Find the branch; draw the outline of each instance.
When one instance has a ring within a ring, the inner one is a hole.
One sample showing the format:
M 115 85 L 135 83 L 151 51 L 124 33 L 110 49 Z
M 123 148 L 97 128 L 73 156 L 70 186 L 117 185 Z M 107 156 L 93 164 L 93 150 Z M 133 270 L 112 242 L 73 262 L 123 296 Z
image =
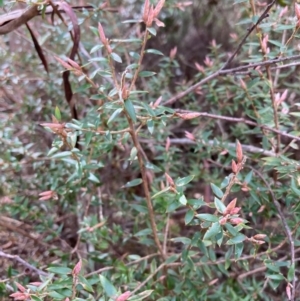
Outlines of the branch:
M 242 123 L 267 130 L 288 138 L 293 139 L 300 141 L 300 137 L 295 136 L 268 126 L 263 124 L 259 124 L 253 121 L 245 119 L 246 118 L 239 118 L 227 116 L 218 115 L 212 114 L 205 112 L 199 112 L 184 110 L 177 110 L 177 112 L 181 113 L 194 113 L 201 114 L 197 116 L 199 117 L 201 116 L 215 119 L 224 120 L 232 122 L 241 123 Z
M 14 11 L 13 14 L 14 17 L 13 20 L 7 20 L 8 15 L 1 16 L 0 21 L 0 35 L 3 35 L 13 31 L 19 27 L 26 23 L 37 15 L 39 14 L 38 6 L 34 5 L 24 12 L 24 10 L 20 11 Z M 3 25 L 1 27 L 1 24 L 5 24 Z
M 256 23 L 252 25 L 252 26 L 248 31 L 247 33 L 242 40 L 235 51 L 234 52 L 229 58 L 224 65 L 220 70 L 222 70 L 226 68 L 232 61 L 241 48 L 243 44 L 244 44 L 246 40 L 255 28 L 267 17 L 268 17 L 268 13 L 272 6 L 275 4 L 276 0 L 274 0 L 269 4 L 268 4 L 265 10 L 259 18 Z
M 181 92 L 171 98 L 163 103 L 163 105 L 168 105 L 172 104 L 195 90 L 199 87 L 217 77 L 223 75 L 225 75 L 242 71 L 246 70 L 251 68 L 254 69 L 257 67 L 262 66 L 272 65 L 278 63 L 290 60 L 293 60 L 300 59 L 300 55 L 296 55 L 288 57 L 276 58 L 256 63 L 253 63 L 238 67 L 229 69 L 220 69 L 190 87 L 184 91 Z
M 265 155 L 270 157 L 274 157 L 277 155 L 272 151 L 270 151 L 259 148 L 254 146 L 248 145 L 241 145 L 243 150 L 244 151 L 256 154 L 260 154 Z M 228 143 L 226 142 L 224 143 L 213 140 L 208 140 L 210 141 L 204 141 L 204 144 L 207 144 L 211 146 L 215 146 L 222 147 L 222 146 L 231 148 L 235 149 L 236 145 L 235 143 Z M 174 144 L 182 144 L 186 145 L 188 144 L 193 145 L 197 145 L 197 140 L 196 142 L 186 138 L 172 138 L 171 137 L 170 142 Z
M 35 272 L 40 275 L 47 276 L 49 275 L 45 272 L 35 267 L 28 263 L 17 255 L 13 255 L 5 253 L 1 251 L 0 252 L 0 257 L 8 258 L 9 259 L 13 259 L 20 263 L 27 268 Z
M 34 5 L 28 9 L 23 9 L 15 10 L 6 14 L 0 16 L 0 35 L 3 35 L 13 31 L 26 23 L 36 16 L 41 14 L 41 10 L 38 10 L 38 5 Z M 71 8 L 75 10 L 90 9 L 94 9 L 94 7 L 89 5 L 85 6 L 74 6 Z M 52 14 L 53 10 L 52 6 L 48 6 L 45 11 L 44 13 L 47 14 Z M 62 3 L 58 2 L 53 3 L 58 7 L 58 11 L 63 12 L 65 11 L 61 8 L 61 4 Z

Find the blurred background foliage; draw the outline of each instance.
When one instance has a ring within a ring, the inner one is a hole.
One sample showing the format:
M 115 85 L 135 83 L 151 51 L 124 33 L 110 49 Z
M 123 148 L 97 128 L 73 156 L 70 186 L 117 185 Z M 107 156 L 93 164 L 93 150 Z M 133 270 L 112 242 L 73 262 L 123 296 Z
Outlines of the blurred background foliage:
M 287 96 L 278 108 L 279 130 L 299 137 L 299 68 L 297 63 L 283 69 L 270 68 L 271 78 L 264 68 L 216 77 L 170 105 L 163 106 L 168 99 L 221 68 L 252 24 L 264 10 L 266 4 L 261 1 L 180 1 L 167 0 L 159 18 L 166 27 L 155 27 L 158 33 L 149 39 L 142 69 L 156 74 L 138 79 L 133 100 L 137 115 L 149 114 L 147 122 L 140 124 L 139 139 L 143 149 L 152 196 L 158 193 L 153 202 L 158 234 L 166 250 L 168 266 L 156 270 L 162 263 L 153 240 L 143 188 L 140 184 L 141 170 L 135 158 L 135 148 L 129 133 L 112 133 L 128 128 L 125 116 L 115 113 L 119 106 L 107 102 L 107 97 L 115 96 L 105 52 L 99 40 L 97 25 L 101 23 L 122 63 L 114 63 L 119 81 L 128 65 L 138 62 L 140 42 L 125 43 L 120 40 L 141 38 L 146 26 L 142 23 L 124 21 L 141 19 L 144 1 L 107 1 L 106 7 L 97 1 L 73 1 L 69 4 L 77 7 L 90 5 L 94 8 L 75 10 L 81 33 L 76 61 L 97 87 L 83 77 L 70 73 L 70 83 L 74 94 L 71 105 L 66 102 L 62 74 L 65 70 L 55 57 L 65 60 L 74 45 L 68 30 L 73 28 L 67 14 L 63 14 L 65 24 L 55 15 L 36 16 L 29 24 L 44 54 L 49 69 L 46 73 L 25 25 L 0 38 L 0 232 L 1 251 L 19 256 L 31 264 L 57 274 L 47 285 L 47 290 L 32 297 L 48 300 L 64 300 L 72 295 L 72 280 L 58 267 L 73 267 L 80 257 L 84 265 L 77 300 L 108 300 L 122 291 L 132 291 L 146 279 L 143 289 L 146 293 L 135 300 L 285 300 L 298 267 L 299 180 L 298 141 L 281 136 L 281 143 L 273 132 L 240 122 L 202 117 L 191 120 L 173 118 L 176 109 L 204 112 L 227 117 L 241 117 L 275 129 L 272 93 L 281 96 L 287 89 Z M 247 39 L 230 68 L 281 56 L 291 56 L 299 53 L 299 34 L 294 31 L 296 20 L 292 1 L 283 15 L 285 4 L 281 0 L 270 9 L 269 15 Z M 213 196 L 222 198 L 230 178 L 232 160 L 236 160 L 235 140 L 240 140 L 247 160 L 234 185 L 224 200 L 226 204 L 237 197 L 241 217 L 249 222 L 243 226 L 227 228 L 225 238 L 266 234 L 266 243 L 259 245 L 245 240 L 222 244 L 220 228 L 210 241 L 205 234 L 212 221 L 197 219 L 196 214 L 217 215 Z M 4 300 L 16 287 L 16 281 L 25 285 L 40 278 L 36 273 L 26 271 L 19 263 L 0 257 L 0 293 Z M 270 184 L 294 237 L 296 260 L 292 266 L 289 243 L 267 183 Z M 72 147 L 66 146 L 60 137 L 39 124 L 53 122 L 52 114 L 59 121 L 64 122 L 74 135 L 69 135 Z M 186 179 L 177 195 L 170 191 L 158 194 L 166 188 L 165 171 L 175 180 Z M 29 7 L 35 1 L 3 1 L 1 15 L 17 9 Z M 162 96 L 155 118 L 151 118 L 149 106 Z M 39 200 L 39 193 L 55 190 L 51 199 Z M 268 34 L 269 51 L 263 54 L 261 41 Z M 71 106 L 76 106 L 78 121 L 71 114 Z M 76 139 L 81 147 L 74 151 Z M 292 40 L 284 46 L 290 36 Z

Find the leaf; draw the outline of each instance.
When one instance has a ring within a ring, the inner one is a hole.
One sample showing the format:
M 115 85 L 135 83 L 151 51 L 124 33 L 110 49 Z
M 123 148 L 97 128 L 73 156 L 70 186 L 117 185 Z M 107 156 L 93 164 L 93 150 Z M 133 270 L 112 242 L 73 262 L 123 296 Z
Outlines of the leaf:
M 216 196 L 220 199 L 222 199 L 223 195 L 223 193 L 221 189 L 214 184 L 212 183 L 210 184 L 212 189 L 212 190 L 215 195 Z
M 70 151 L 63 151 L 65 152 L 61 152 L 53 155 L 51 158 L 63 158 L 68 157 L 72 155 L 72 152 Z
M 193 175 L 188 176 L 183 178 L 179 178 L 181 179 L 176 180 L 176 186 L 180 187 L 183 186 L 187 185 L 187 184 L 193 180 L 195 176 Z
M 111 123 L 123 110 L 122 108 L 118 108 L 118 109 L 114 111 L 107 122 L 107 124 Z
M 154 123 L 152 119 L 148 119 L 150 120 L 147 120 L 147 127 L 151 135 L 153 134 L 154 128 Z
M 125 108 L 126 110 L 133 122 L 136 122 L 137 121 L 134 107 L 132 103 L 128 98 L 126 101 L 125 99 L 124 105 L 125 103 Z
M 217 216 L 210 214 L 199 214 L 195 215 L 195 217 L 200 219 L 204 221 L 213 222 L 218 222 L 219 218 Z
M 121 57 L 117 54 L 113 52 L 110 54 L 110 55 L 113 60 L 119 63 L 122 63 L 122 61 Z
M 89 175 L 88 179 L 93 182 L 96 183 L 100 183 L 100 181 L 93 173 L 89 173 Z
M 291 265 L 288 271 L 287 277 L 289 282 L 292 282 L 295 276 L 295 265 Z
M 158 55 L 164 56 L 164 55 L 161 51 L 154 49 L 148 49 L 144 51 L 146 52 L 145 53 L 157 54 Z
M 185 244 L 185 245 L 189 245 L 191 243 L 191 239 L 186 237 L 175 237 L 177 238 L 172 238 L 171 241 L 175 242 L 179 242 Z
M 100 281 L 101 284 L 106 294 L 111 298 L 112 298 L 117 295 L 117 291 L 116 289 L 108 279 L 102 275 L 99 275 Z
M 226 208 L 226 207 L 221 200 L 215 197 L 214 199 L 214 203 L 216 207 L 216 208 L 219 212 L 223 214 L 225 212 Z
M 69 267 L 54 266 L 52 267 L 47 268 L 48 271 L 56 274 L 60 274 L 65 275 L 70 274 L 72 273 L 72 269 L 68 268 Z
M 167 187 L 162 190 L 154 194 L 151 198 L 152 199 L 153 199 L 166 192 L 170 190 L 170 187 Z
M 128 301 L 140 301 L 146 298 L 152 294 L 153 290 L 146 290 L 142 292 L 129 298 Z
M 139 74 L 140 77 L 148 77 L 152 76 L 156 74 L 156 72 L 148 71 L 141 71 Z
M 157 32 L 155 28 L 153 27 L 147 27 L 147 29 L 151 35 L 152 34 L 154 36 L 156 36 Z
M 214 222 L 216 223 L 213 223 L 209 229 L 208 229 L 203 238 L 203 240 L 209 240 L 211 238 L 216 236 L 221 230 L 221 224 L 220 226 L 219 222 Z
M 238 244 L 242 242 L 246 239 L 246 236 L 240 233 L 238 235 L 229 240 L 228 240 L 226 244 L 229 245 Z
M 192 210 L 188 210 L 185 216 L 185 225 L 189 224 L 193 219 L 194 217 L 194 211 Z
M 143 181 L 141 178 L 138 178 L 133 180 L 129 182 L 128 182 L 124 185 L 120 188 L 125 188 L 132 187 L 140 185 Z
M 186 205 L 187 204 L 187 200 L 185 196 L 186 195 L 181 195 L 179 199 L 179 201 L 182 205 Z

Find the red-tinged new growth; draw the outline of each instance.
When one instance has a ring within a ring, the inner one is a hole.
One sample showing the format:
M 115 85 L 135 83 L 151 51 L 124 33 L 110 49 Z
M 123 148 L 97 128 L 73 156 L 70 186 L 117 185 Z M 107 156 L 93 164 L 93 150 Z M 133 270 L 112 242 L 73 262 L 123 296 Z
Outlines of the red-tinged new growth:
M 150 2 L 149 0 L 145 0 L 143 16 L 143 22 L 145 23 L 146 27 L 151 27 L 154 20 L 158 27 L 159 26 L 164 26 L 164 23 L 157 19 L 157 17 L 159 14 L 163 6 L 164 6 L 165 0 L 160 0 L 157 4 L 155 8 L 154 7 L 152 4 L 150 7 Z
M 262 234 L 257 234 L 253 236 L 254 239 L 261 240 L 265 239 L 267 236 L 268 235 Z
M 57 200 L 58 198 L 58 197 L 55 191 L 49 190 L 50 191 L 45 191 L 39 194 L 39 198 L 40 196 L 39 200 L 42 201 L 48 200 L 51 199 Z
M 267 33 L 262 40 L 261 45 L 263 54 L 265 54 L 269 53 L 269 48 L 267 46 L 268 42 L 268 39 L 269 37 Z
M 237 225 L 243 223 L 244 223 L 244 219 L 240 218 L 233 218 L 229 220 L 231 221 L 230 222 L 233 224 Z
M 292 296 L 291 298 L 291 288 L 292 286 L 289 282 L 286 287 L 286 293 L 289 300 L 291 300 Z
M 298 21 L 297 22 L 296 27 L 300 27 L 300 8 L 299 4 L 295 3 L 295 13 Z
M 200 114 L 202 113 L 195 112 L 191 112 L 189 113 L 175 113 L 175 115 L 181 118 L 181 119 L 188 120 L 196 118 L 202 115 Z
M 83 74 L 83 73 L 80 66 L 74 61 L 68 58 L 66 59 L 68 62 L 68 63 L 64 61 L 58 57 L 55 56 L 55 59 L 64 67 L 68 70 L 72 72 L 77 76 L 79 76 Z
M 15 282 L 16 285 L 19 291 L 23 292 L 22 293 L 26 291 L 26 288 L 17 282 Z
M 166 173 L 165 172 L 165 176 L 168 183 L 171 187 L 175 187 L 175 184 L 172 178 Z
M 125 301 L 130 297 L 131 293 L 130 291 L 127 291 L 123 293 L 114 300 L 116 301 Z
M 101 42 L 102 42 L 106 49 L 109 54 L 113 53 L 112 52 L 112 50 L 109 44 L 109 42 L 105 35 L 104 30 L 100 22 L 98 24 L 98 30 Z
M 243 90 L 247 90 L 247 88 L 246 84 L 243 79 L 240 78 L 240 86 L 241 86 Z
M 231 165 L 232 171 L 235 175 L 238 171 L 238 168 L 236 163 L 232 158 L 232 164 Z
M 16 292 L 12 294 L 9 296 L 15 299 L 13 300 L 28 300 L 30 298 L 30 294 L 26 292 Z
M 177 52 L 177 48 L 175 45 L 175 47 L 171 49 L 169 56 L 171 60 L 174 60 L 175 57 Z
M 223 214 L 224 216 L 230 214 L 232 210 L 236 207 L 237 198 L 236 198 L 232 200 L 227 206 Z
M 196 140 L 195 136 L 191 133 L 187 131 L 185 131 L 185 136 L 186 138 L 191 140 L 194 141 Z
M 240 163 L 242 162 L 243 158 L 243 154 L 242 147 L 239 141 L 237 141 L 236 146 L 236 152 L 237 162 Z
M 196 62 L 194 63 L 197 70 L 202 73 L 205 73 L 205 71 L 204 67 Z
M 77 277 L 79 274 L 81 270 L 82 266 L 82 260 L 80 259 L 78 263 L 77 263 L 73 269 L 72 274 L 73 276 Z
M 168 152 L 171 144 L 170 138 L 168 136 L 167 138 L 165 148 L 166 152 Z
M 219 221 L 220 226 L 221 225 L 225 225 L 228 219 L 228 216 L 226 216 L 222 217 Z

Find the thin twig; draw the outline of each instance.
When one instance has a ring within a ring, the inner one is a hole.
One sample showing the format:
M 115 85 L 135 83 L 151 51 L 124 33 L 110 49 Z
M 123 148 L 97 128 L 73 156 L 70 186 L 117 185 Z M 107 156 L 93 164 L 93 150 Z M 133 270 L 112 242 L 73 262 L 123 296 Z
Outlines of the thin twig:
M 249 28 L 247 33 L 244 37 L 240 43 L 237 48 L 229 58 L 221 69 L 222 70 L 224 70 L 232 61 L 238 52 L 239 52 L 246 40 L 256 27 L 267 17 L 268 17 L 268 13 L 274 4 L 275 4 L 276 0 L 274 0 L 270 3 L 269 3 L 264 11 L 255 24 L 254 23 L 250 29 Z
M 242 123 L 256 127 L 258 127 L 281 135 L 281 136 L 300 141 L 300 137 L 295 136 L 279 130 L 273 128 L 263 124 L 259 124 L 253 121 L 245 119 L 246 118 L 238 118 L 229 116 L 225 116 L 207 113 L 208 112 L 199 112 L 184 110 L 176 110 L 180 113 L 194 113 L 201 114 L 197 116 L 200 117 L 206 117 L 214 119 L 226 120 L 231 122 Z
M 254 69 L 261 66 L 271 65 L 282 62 L 290 60 L 295 60 L 300 59 L 300 55 L 293 55 L 293 56 L 277 58 L 272 59 L 256 63 L 252 63 L 245 65 L 229 69 L 221 69 L 217 71 L 206 77 L 197 83 L 196 83 L 185 90 L 172 97 L 163 103 L 163 105 L 169 105 L 184 97 L 190 93 L 194 91 L 199 87 L 217 77 L 223 75 L 233 74 L 242 71 L 249 69 Z
M 288 225 L 285 217 L 281 209 L 281 207 L 279 203 L 275 197 L 274 193 L 270 185 L 263 175 L 259 171 L 254 168 L 250 167 L 253 171 L 255 173 L 259 176 L 269 190 L 273 203 L 279 215 L 280 219 L 282 223 L 290 245 L 291 259 L 291 266 L 295 268 L 295 256 L 294 241 L 292 235 L 292 233 Z M 295 274 L 295 269 L 293 270 L 292 291 L 292 296 L 291 301 L 295 301 L 295 294 L 296 286 L 295 288 L 296 283 Z
M 272 151 L 270 151 L 250 145 L 245 145 L 243 144 L 241 145 L 243 150 L 244 151 L 256 154 L 260 154 L 271 157 L 275 157 L 277 155 Z M 236 146 L 236 144 L 234 143 L 222 142 L 224 143 L 215 140 L 203 141 L 201 140 L 205 146 L 206 145 L 221 147 L 225 148 L 226 147 L 233 148 L 233 150 Z M 171 138 L 170 141 L 173 144 L 191 145 L 195 145 L 200 141 L 193 141 L 187 138 Z
M 15 260 L 20 263 L 27 268 L 35 272 L 40 275 L 47 276 L 49 274 L 33 266 L 27 262 L 17 255 L 13 255 L 5 253 L 1 251 L 0 252 L 0 257 L 4 257 L 6 258 Z

